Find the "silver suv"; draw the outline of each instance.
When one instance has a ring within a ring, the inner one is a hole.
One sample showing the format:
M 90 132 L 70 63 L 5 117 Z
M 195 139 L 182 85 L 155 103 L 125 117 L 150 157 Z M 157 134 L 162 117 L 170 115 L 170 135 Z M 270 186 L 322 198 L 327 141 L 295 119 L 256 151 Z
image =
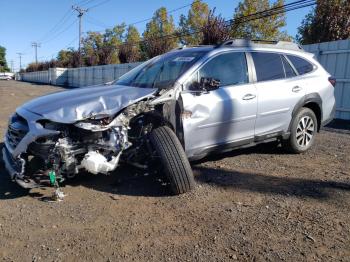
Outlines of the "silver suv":
M 107 174 L 115 170 L 120 163 L 130 164 L 151 171 L 160 171 L 166 175 L 173 193 L 178 194 L 188 191 L 195 186 L 189 160 L 202 158 L 209 153 L 224 151 L 268 141 L 279 140 L 290 152 L 300 153 L 309 149 L 315 141 L 315 135 L 321 127 L 332 119 L 335 111 L 334 85 L 335 81 L 315 59 L 313 55 L 302 50 L 298 45 L 287 42 L 261 42 L 242 40 L 231 40 L 217 46 L 202 46 L 177 49 L 152 59 L 135 68 L 114 82 L 104 85 L 78 89 L 47 95 L 33 100 L 18 108 L 10 118 L 3 151 L 3 158 L 7 169 L 14 181 L 27 188 L 41 186 L 50 181 L 52 186 L 78 174 L 81 169 L 94 174 Z

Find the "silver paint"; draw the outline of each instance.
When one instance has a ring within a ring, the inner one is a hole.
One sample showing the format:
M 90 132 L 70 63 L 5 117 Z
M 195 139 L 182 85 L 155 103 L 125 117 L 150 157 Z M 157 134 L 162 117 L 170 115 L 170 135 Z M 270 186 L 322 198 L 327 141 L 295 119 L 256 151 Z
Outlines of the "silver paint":
M 84 88 L 80 88 L 62 92 L 51 94 L 34 99 L 26 103 L 18 109 L 24 109 L 39 115 L 44 119 L 47 119 L 55 122 L 64 123 L 73 123 L 77 121 L 93 117 L 106 116 L 114 115 L 124 108 L 147 97 L 150 97 L 158 90 L 150 88 L 140 88 L 116 85 L 102 85 L 100 86 L 96 86 Z

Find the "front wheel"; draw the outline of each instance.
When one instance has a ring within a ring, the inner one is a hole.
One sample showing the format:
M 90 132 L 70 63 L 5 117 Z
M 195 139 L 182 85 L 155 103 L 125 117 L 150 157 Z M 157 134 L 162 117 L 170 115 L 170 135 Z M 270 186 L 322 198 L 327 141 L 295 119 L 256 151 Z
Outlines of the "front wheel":
M 191 167 L 187 157 L 181 144 L 174 132 L 168 127 L 163 126 L 155 129 L 150 133 L 150 139 L 153 147 L 160 159 L 161 164 L 164 171 L 166 175 L 169 180 L 172 191 L 176 195 L 184 193 L 189 191 L 194 188 L 195 184 L 193 175 Z
M 292 120 L 291 125 L 290 135 L 289 139 L 284 141 L 284 145 L 287 150 L 293 153 L 301 153 L 307 151 L 313 144 L 315 139 L 315 135 L 317 131 L 317 119 L 314 113 L 311 109 L 307 108 L 301 108 L 297 114 L 296 114 Z

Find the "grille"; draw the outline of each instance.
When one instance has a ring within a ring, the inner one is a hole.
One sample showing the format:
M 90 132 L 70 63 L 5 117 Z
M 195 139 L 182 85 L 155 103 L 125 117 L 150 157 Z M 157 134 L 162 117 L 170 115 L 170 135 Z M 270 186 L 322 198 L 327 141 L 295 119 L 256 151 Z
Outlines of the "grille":
M 16 114 L 11 118 L 8 128 L 8 130 L 6 135 L 8 143 L 13 149 L 17 147 L 17 146 L 23 138 L 28 132 L 29 128 L 26 120 L 20 116 Z

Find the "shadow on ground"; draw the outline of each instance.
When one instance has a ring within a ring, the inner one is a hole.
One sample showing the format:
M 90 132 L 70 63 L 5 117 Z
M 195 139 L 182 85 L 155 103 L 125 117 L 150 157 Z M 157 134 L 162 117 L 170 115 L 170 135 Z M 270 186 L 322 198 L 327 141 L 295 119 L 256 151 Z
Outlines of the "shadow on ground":
M 350 134 L 350 120 L 335 119 L 332 121 L 325 127 L 323 129 L 330 132 L 341 133 L 346 134 Z
M 246 173 L 235 171 L 209 168 L 200 166 L 193 168 L 197 174 L 197 181 L 228 189 L 239 190 L 269 194 L 275 194 L 289 196 L 304 197 L 321 199 L 330 198 L 332 190 L 345 191 L 350 191 L 350 184 L 346 183 L 330 181 L 326 181 L 307 179 L 303 179 L 288 177 L 279 177 L 262 174 Z
M 134 168 L 126 165 L 119 166 L 116 171 L 109 175 L 93 175 L 86 172 L 81 173 L 71 180 L 66 182 L 71 186 L 82 186 L 100 191 L 114 194 L 134 196 L 141 196 L 158 197 L 169 196 L 170 189 L 166 181 L 162 175 L 150 174 L 146 171 Z
M 282 195 L 323 199 L 331 197 L 331 190 L 346 191 L 350 191 L 350 184 L 338 182 L 302 179 L 287 177 L 277 177 L 264 174 L 244 173 L 232 170 L 227 170 L 205 167 L 198 165 L 198 161 L 193 166 L 193 168 L 197 182 L 228 189 L 239 190 L 269 194 L 277 194 Z M 169 196 L 169 188 L 163 175 L 149 174 L 144 171 L 128 166 L 120 166 L 117 171 L 108 176 L 104 175 L 93 175 L 83 172 L 74 178 L 66 182 L 67 185 L 74 186 L 82 186 L 103 192 L 122 195 L 160 197 Z M 17 198 L 29 195 L 36 198 L 40 198 L 40 196 L 34 194 L 30 194 L 28 190 L 24 190 L 10 180 L 1 160 L 0 165 L 0 199 L 10 199 Z M 273 153 L 280 154 L 284 152 L 273 144 L 267 146 L 259 146 L 235 151 L 208 157 L 200 162 L 211 161 L 228 157 L 232 157 L 241 154 L 271 154 Z M 3 145 L 1 142 L 0 149 Z

